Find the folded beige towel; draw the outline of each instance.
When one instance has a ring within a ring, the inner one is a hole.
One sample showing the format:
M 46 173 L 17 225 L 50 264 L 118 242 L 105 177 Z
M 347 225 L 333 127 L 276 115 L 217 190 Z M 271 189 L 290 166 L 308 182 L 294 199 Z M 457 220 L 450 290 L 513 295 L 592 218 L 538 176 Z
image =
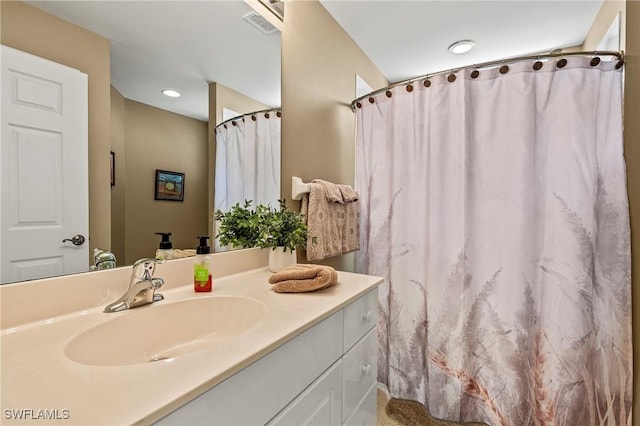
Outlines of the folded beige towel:
M 277 292 L 309 292 L 327 288 L 337 283 L 338 277 L 336 270 L 330 266 L 306 264 L 296 264 L 285 268 L 269 277 L 269 283 L 273 285 L 272 289 Z
M 191 257 L 196 255 L 196 250 L 194 249 L 174 249 L 174 259 L 178 259 L 187 257 Z
M 196 250 L 194 249 L 173 249 L 173 259 L 178 259 L 187 257 L 191 257 L 196 255 Z M 156 257 L 158 257 L 159 248 L 156 252 Z

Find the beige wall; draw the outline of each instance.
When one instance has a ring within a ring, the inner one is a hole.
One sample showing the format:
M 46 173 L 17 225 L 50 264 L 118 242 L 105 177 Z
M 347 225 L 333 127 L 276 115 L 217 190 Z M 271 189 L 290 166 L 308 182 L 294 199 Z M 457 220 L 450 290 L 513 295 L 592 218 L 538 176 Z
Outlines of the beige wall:
M 209 122 L 214 124 L 214 128 L 223 121 L 223 108 L 227 108 L 242 114 L 246 114 L 252 112 L 272 108 L 269 106 L 261 103 L 243 94 L 218 83 L 210 83 L 209 86 L 210 99 L 214 99 L 215 104 L 210 113 Z M 212 116 L 212 112 L 215 112 L 215 116 Z
M 625 53 L 624 123 L 624 147 L 627 170 L 627 181 L 630 212 L 632 256 L 632 295 L 633 319 L 634 375 L 634 397 L 633 410 L 635 414 L 633 420 L 634 426 L 640 426 L 640 352 L 639 348 L 640 342 L 640 248 L 640 190 L 640 122 L 637 115 L 640 110 L 640 1 L 634 0 L 625 1 L 613 0 L 606 0 L 603 5 L 583 45 L 584 50 L 594 50 L 606 32 L 617 13 L 621 11 L 621 48 Z
M 124 202 L 126 207 L 125 212 L 125 238 L 126 254 L 125 261 L 128 265 L 140 258 L 154 256 L 161 237 L 153 234 L 156 232 L 172 232 L 171 239 L 175 248 L 195 248 L 197 244 L 197 236 L 207 234 L 208 228 L 207 205 L 208 180 L 207 159 L 207 123 L 146 105 L 135 101 L 125 99 L 125 165 L 126 181 Z M 154 200 L 155 187 L 154 182 L 156 169 L 185 173 L 185 193 L 183 202 Z
M 288 205 L 297 209 L 300 203 L 291 203 L 291 176 L 300 176 L 305 182 L 318 178 L 338 183 L 354 185 L 355 173 L 355 116 L 350 107 L 350 103 L 355 97 L 355 73 L 361 76 L 374 90 L 385 86 L 389 83 L 374 65 L 317 0 L 304 1 L 294 0 L 286 4 L 284 28 L 282 35 L 282 196 L 287 199 Z M 326 263 L 344 270 L 353 270 L 353 255 L 330 258 Z
M 89 107 L 88 135 L 89 139 L 89 240 L 91 255 L 94 247 L 109 248 L 111 244 L 110 223 L 110 164 L 109 160 L 110 142 L 110 58 L 109 41 L 95 34 L 61 20 L 23 3 L 15 1 L 2 1 L 0 5 L 1 11 L 1 20 L 0 43 L 74 68 L 88 75 Z
M 581 50 L 591 51 L 596 49 L 598 45 L 603 38 L 617 14 L 621 13 L 621 48 L 624 49 L 626 38 L 626 0 L 605 0 L 602 5 L 596 18 L 584 40 Z

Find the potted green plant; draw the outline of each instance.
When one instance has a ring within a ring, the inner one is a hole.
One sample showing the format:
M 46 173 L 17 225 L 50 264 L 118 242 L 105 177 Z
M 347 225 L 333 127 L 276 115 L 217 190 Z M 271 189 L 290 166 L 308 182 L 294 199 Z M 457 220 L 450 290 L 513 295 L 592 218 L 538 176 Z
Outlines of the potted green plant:
M 256 245 L 264 249 L 271 249 L 269 256 L 269 266 L 272 272 L 276 272 L 281 269 L 291 264 L 296 263 L 297 259 L 296 248 L 305 246 L 307 235 L 307 228 L 306 219 L 303 214 L 287 209 L 286 204 L 286 199 L 278 200 L 279 204 L 278 208 L 262 205 L 257 206 L 255 212 L 259 229 Z
M 307 235 L 307 228 L 306 219 L 303 214 L 287 209 L 285 199 L 278 200 L 279 205 L 276 209 L 268 205 L 259 204 L 253 209 L 251 208 L 252 200 L 245 200 L 243 206 L 238 203 L 227 212 L 217 211 L 215 217 L 220 223 L 217 237 L 221 245 L 230 245 L 234 247 L 258 247 L 271 250 L 269 254 L 269 262 L 270 268 L 274 273 L 290 264 L 296 263 L 296 248 L 305 246 Z
M 287 209 L 286 204 L 286 200 L 278 200 L 279 204 L 278 208 L 262 205 L 257 206 L 255 214 L 259 228 L 257 243 L 258 247 L 275 249 L 280 248 L 284 251 L 293 251 L 297 248 L 302 246 L 306 243 L 307 231 L 306 217 L 303 214 Z
M 221 246 L 227 246 L 229 245 L 233 248 L 250 248 L 256 246 L 259 231 L 258 218 L 255 210 L 251 208 L 252 200 L 245 200 L 243 206 L 237 203 L 227 212 L 223 212 L 219 210 L 215 213 L 215 218 L 219 223 L 217 237 Z

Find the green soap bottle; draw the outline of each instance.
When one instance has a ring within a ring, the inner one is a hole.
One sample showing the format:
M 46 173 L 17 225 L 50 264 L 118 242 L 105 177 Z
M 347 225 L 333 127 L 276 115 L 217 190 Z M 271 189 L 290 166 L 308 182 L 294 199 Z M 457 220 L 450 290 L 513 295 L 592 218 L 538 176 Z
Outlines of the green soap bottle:
M 198 236 L 199 244 L 196 250 L 196 254 L 194 262 L 194 292 L 212 292 L 212 279 L 210 246 L 208 244 L 209 236 Z

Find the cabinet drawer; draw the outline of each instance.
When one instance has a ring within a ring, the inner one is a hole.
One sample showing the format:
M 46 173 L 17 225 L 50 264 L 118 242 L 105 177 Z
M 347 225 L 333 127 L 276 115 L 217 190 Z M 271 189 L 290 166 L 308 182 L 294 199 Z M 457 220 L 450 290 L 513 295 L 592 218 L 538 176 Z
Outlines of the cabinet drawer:
M 341 424 L 342 382 L 342 361 L 338 361 L 313 383 L 308 388 L 273 419 L 267 424 L 271 426 L 309 426 L 313 425 L 322 426 L 338 426 Z
M 156 425 L 218 425 L 231 426 L 262 425 L 271 419 L 341 356 L 341 336 L 343 321 L 343 311 L 339 311 L 331 316 L 255 362 L 157 422 Z
M 351 417 L 344 423 L 344 426 L 377 426 L 377 385 L 374 383 Z
M 360 404 L 370 390 L 371 386 L 376 383 L 377 367 L 377 329 L 371 329 L 362 340 L 360 340 L 343 358 L 343 421 L 349 418 Z
M 350 348 L 368 331 L 376 324 L 377 318 L 377 309 L 378 305 L 377 288 L 363 296 L 349 305 L 344 310 L 344 344 L 343 351 L 346 352 Z

